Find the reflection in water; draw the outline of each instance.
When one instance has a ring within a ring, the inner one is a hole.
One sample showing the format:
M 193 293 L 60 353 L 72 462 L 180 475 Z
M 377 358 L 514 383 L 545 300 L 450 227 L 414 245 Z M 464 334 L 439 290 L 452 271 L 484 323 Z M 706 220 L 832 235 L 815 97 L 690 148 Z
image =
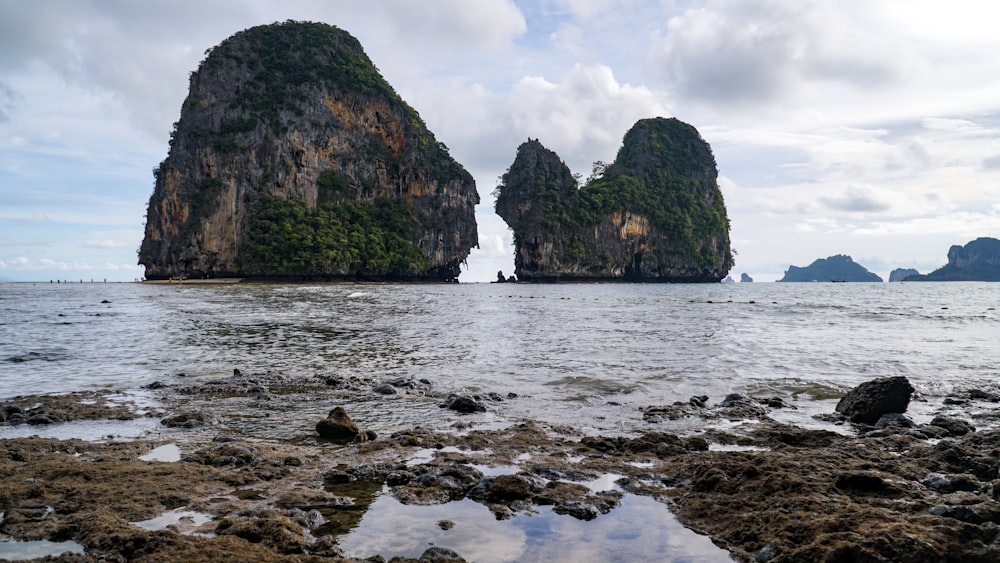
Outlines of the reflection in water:
M 372 504 L 383 489 L 383 484 L 379 482 L 359 481 L 345 483 L 333 484 L 326 484 L 325 489 L 333 494 L 353 499 L 353 503 L 349 505 L 325 506 L 311 506 L 310 509 L 316 509 L 327 519 L 326 523 L 312 530 L 313 535 L 319 536 L 328 535 L 340 536 L 349 532 L 357 527 Z
M 34 541 L 0 541 L 0 559 L 13 561 L 33 559 L 60 555 L 65 553 L 80 554 L 84 553 L 83 547 L 75 541 L 56 542 L 45 540 L 36 540 Z
M 452 549 L 468 560 L 483 563 L 517 561 L 575 561 L 579 562 L 650 561 L 720 562 L 732 560 L 727 552 L 712 544 L 709 539 L 683 527 L 663 504 L 649 498 L 626 494 L 618 508 L 591 521 L 584 521 L 554 513 L 550 507 L 539 507 L 537 514 L 520 514 L 508 520 L 498 520 L 487 507 L 468 499 L 430 506 L 402 504 L 390 495 L 382 494 L 372 503 L 358 525 L 338 541 L 346 557 L 363 557 L 378 554 L 388 559 L 397 556 L 418 558 L 431 544 Z M 454 527 L 441 527 L 438 523 L 443 520 L 453 521 Z

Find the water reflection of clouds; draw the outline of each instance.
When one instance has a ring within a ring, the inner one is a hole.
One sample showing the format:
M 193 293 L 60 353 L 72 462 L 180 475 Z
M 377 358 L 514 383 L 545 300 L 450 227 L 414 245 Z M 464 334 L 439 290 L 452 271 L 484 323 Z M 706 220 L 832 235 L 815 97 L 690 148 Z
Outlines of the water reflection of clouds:
M 432 545 L 453 549 L 468 560 L 481 562 L 522 560 L 526 539 L 525 532 L 511 526 L 510 521 L 498 521 L 486 507 L 469 500 L 464 500 L 433 506 L 404 505 L 389 495 L 384 495 L 373 503 L 357 528 L 338 541 L 346 556 L 365 557 L 377 553 L 389 558 L 395 556 L 418 557 Z M 450 520 L 456 524 L 449 530 L 443 530 L 436 524 L 442 520 Z
M 588 522 L 555 513 L 546 506 L 534 515 L 521 515 L 499 522 L 485 506 L 466 500 L 431 506 L 403 505 L 389 495 L 383 495 L 373 504 L 356 529 L 339 540 L 346 556 L 364 556 L 379 554 L 387 558 L 398 556 L 416 557 L 433 545 L 453 549 L 466 559 L 484 563 L 514 561 L 652 561 L 681 560 L 691 562 L 732 561 L 727 552 L 712 544 L 709 539 L 683 527 L 663 504 L 649 498 L 627 495 L 623 498 L 622 505 L 610 513 Z M 441 519 L 455 522 L 453 529 L 441 530 L 437 524 Z

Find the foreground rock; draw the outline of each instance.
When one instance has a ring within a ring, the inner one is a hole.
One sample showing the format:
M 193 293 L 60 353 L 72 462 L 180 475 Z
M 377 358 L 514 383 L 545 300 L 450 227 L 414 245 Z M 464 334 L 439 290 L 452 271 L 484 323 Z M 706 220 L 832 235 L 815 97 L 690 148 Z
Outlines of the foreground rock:
M 343 407 L 338 406 L 331 410 L 327 417 L 316 423 L 316 430 L 320 437 L 332 441 L 342 443 L 347 443 L 352 442 L 360 438 L 362 434 L 358 427 L 348 415 Z
M 863 383 L 850 391 L 836 404 L 836 411 L 852 422 L 867 424 L 876 424 L 883 415 L 894 413 L 905 413 L 914 389 L 907 379 L 901 375 L 896 377 L 881 378 Z
M 863 433 L 851 435 L 779 424 L 769 417 L 781 402 L 732 394 L 720 401 L 698 395 L 683 403 L 650 409 L 645 431 L 616 435 L 584 435 L 580 430 L 522 421 L 497 430 L 476 429 L 467 417 L 434 407 L 438 399 L 419 396 L 431 412 L 461 420 L 453 427 L 410 427 L 346 446 L 318 440 L 310 424 L 288 406 L 314 408 L 314 395 L 291 398 L 292 382 L 269 374 L 160 390 L 170 412 L 210 412 L 216 423 L 199 428 L 165 428 L 161 441 L 91 442 L 34 438 L 0 440 L 0 538 L 74 540 L 87 550 L 75 560 L 196 561 L 342 561 L 336 538 L 357 527 L 367 507 L 385 490 L 403 504 L 442 504 L 461 499 L 483 504 L 499 520 L 533 514 L 548 506 L 561 517 L 583 520 L 612 518 L 630 494 L 663 500 L 683 524 L 708 535 L 737 561 L 996 561 L 1000 555 L 1000 431 L 975 428 L 958 416 L 937 416 L 928 424 L 851 427 Z M 211 517 L 205 524 L 178 523 L 154 532 L 134 525 L 174 509 L 200 512 Z M 706 422 L 734 417 L 742 422 L 682 436 L 662 430 L 674 414 Z M 30 397 L 10 402 L 62 414 L 74 412 L 68 398 Z M 302 384 L 310 393 L 316 384 L 325 392 L 370 402 L 376 382 L 353 391 L 320 381 Z M 167 463 L 139 459 L 166 439 L 182 451 L 181 462 Z M 615 487 L 596 491 L 593 482 L 613 474 Z M 969 400 L 992 405 L 993 395 L 969 392 Z M 426 557 L 462 557 L 442 547 Z M 441 521 L 434 529 L 461 527 L 463 522 Z M 260 388 L 267 387 L 272 400 L 259 400 Z M 349 422 L 346 410 L 328 418 Z M 93 407 L 96 396 L 76 399 Z

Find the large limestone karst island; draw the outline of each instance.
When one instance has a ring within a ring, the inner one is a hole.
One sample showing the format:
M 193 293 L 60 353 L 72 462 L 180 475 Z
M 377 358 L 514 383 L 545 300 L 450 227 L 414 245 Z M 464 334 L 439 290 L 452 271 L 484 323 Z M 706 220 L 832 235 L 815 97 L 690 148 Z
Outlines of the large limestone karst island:
M 535 139 L 520 145 L 515 159 L 496 189 L 496 211 L 513 231 L 515 247 L 515 274 L 520 281 L 718 282 L 725 277 L 733 263 L 729 237 L 729 223 L 718 183 L 716 164 L 710 148 L 694 127 L 673 118 L 640 119 L 627 133 L 614 163 L 609 165 L 595 164 L 595 174 L 582 187 L 562 159 Z
M 292 279 L 330 279 L 455 280 L 477 237 L 474 208 L 479 199 L 472 177 L 433 136 L 414 109 L 407 105 L 382 77 L 354 37 L 331 25 L 290 21 L 241 31 L 211 50 L 190 78 L 190 89 L 173 132 L 168 156 L 155 171 L 155 189 L 150 199 L 139 259 L 147 279 L 226 277 Z
M 963 246 L 953 245 L 948 252 L 948 264 L 926 275 L 916 275 L 905 278 L 906 281 L 986 281 L 993 282 L 1000 281 L 1000 239 L 989 237 L 980 237 Z

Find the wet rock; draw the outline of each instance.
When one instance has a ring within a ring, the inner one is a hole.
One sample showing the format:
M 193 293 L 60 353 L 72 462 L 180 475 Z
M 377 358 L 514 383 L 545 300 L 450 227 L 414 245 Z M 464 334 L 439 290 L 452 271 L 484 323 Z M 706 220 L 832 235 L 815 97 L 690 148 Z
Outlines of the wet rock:
M 13 413 L 9 415 L 6 420 L 6 423 L 12 425 L 24 424 L 27 420 L 27 416 L 19 412 L 17 413 Z
M 143 388 L 151 390 L 156 390 L 163 389 L 167 387 L 167 385 L 159 381 L 154 381 Z
M 185 457 L 183 461 L 218 467 L 244 467 L 252 465 L 258 460 L 260 453 L 257 449 L 251 446 L 232 443 L 224 443 L 219 445 L 199 450 Z
M 496 503 L 528 499 L 531 495 L 532 487 L 530 481 L 522 476 L 514 475 L 499 475 L 492 479 L 489 484 L 486 497 L 488 501 Z
M 405 389 L 410 391 L 423 392 L 429 391 L 431 387 L 430 381 L 426 379 L 415 379 L 411 377 L 403 377 L 388 381 L 387 383 L 396 389 Z
M 211 417 L 203 413 L 195 412 L 186 412 L 167 417 L 161 420 L 162 425 L 173 428 L 199 428 L 210 424 L 214 421 Z
M 372 391 L 377 394 L 384 395 L 395 395 L 399 393 L 394 386 L 388 383 L 384 383 L 374 387 Z
M 216 526 L 215 533 L 221 536 L 232 535 L 243 539 L 252 544 L 260 544 L 280 554 L 301 554 L 306 552 L 311 546 L 304 534 L 303 528 L 293 521 L 287 516 L 273 510 L 261 510 L 243 514 L 236 518 L 229 517 L 220 519 Z
M 775 558 L 778 554 L 776 550 L 773 545 L 768 544 L 756 552 L 754 556 L 754 561 L 757 563 L 765 563 Z
M 829 447 L 839 440 L 844 438 L 840 435 L 832 431 L 807 429 L 791 426 L 781 426 L 763 436 L 769 444 L 776 445 L 780 444 L 797 447 L 816 448 L 824 448 Z
M 942 416 L 934 416 L 929 425 L 945 429 L 948 436 L 962 436 L 976 431 L 974 426 L 960 419 Z
M 731 418 L 756 418 L 764 416 L 768 413 L 766 408 L 762 406 L 752 399 L 740 394 L 734 393 L 726 396 L 719 406 L 724 412 L 725 416 Z
M 553 511 L 558 514 L 569 515 L 580 520 L 589 521 L 597 518 L 600 514 L 599 510 L 593 505 L 578 501 L 569 501 L 558 504 L 553 507 Z
M 700 412 L 703 408 L 684 403 L 677 403 L 672 405 L 662 405 L 646 407 L 642 409 L 642 418 L 644 422 L 655 423 L 678 420 L 684 418 L 698 415 L 699 417 L 705 413 Z
M 453 521 L 447 520 L 441 520 L 437 522 L 439 528 L 446 531 L 452 529 L 455 525 Z
M 44 413 L 38 413 L 30 416 L 26 421 L 27 424 L 32 425 L 47 425 L 53 423 L 53 421 L 48 414 Z
M 961 506 L 942 505 L 933 507 L 928 511 L 933 515 L 951 518 L 972 524 L 981 524 L 987 520 L 973 509 L 967 506 Z
M 899 427 L 900 428 L 913 428 L 917 425 L 912 420 L 901 413 L 886 413 L 880 417 L 874 426 L 876 430 L 881 430 L 887 428 Z
M 867 424 L 875 424 L 880 417 L 888 413 L 904 413 L 907 408 L 914 389 L 907 379 L 903 375 L 877 379 L 863 383 L 848 392 L 836 405 L 835 410 L 851 422 Z
M 462 413 L 468 413 L 485 412 L 486 408 L 483 404 L 471 396 L 452 394 L 439 406 Z
M 418 560 L 419 563 L 461 563 L 467 561 L 456 552 L 450 549 L 438 546 L 435 546 L 428 549 L 422 554 Z
M 967 474 L 947 475 L 931 472 L 921 480 L 921 484 L 935 491 L 946 494 L 960 491 L 977 492 L 982 489 L 983 485 L 974 475 Z
M 413 468 L 414 478 L 406 484 L 395 488 L 394 493 L 400 501 L 409 504 L 438 504 L 464 498 L 483 478 L 482 472 L 468 464 L 443 465 L 420 465 Z
M 835 485 L 839 490 L 850 493 L 875 494 L 882 496 L 893 497 L 901 495 L 902 491 L 894 484 L 879 475 L 872 472 L 863 471 L 842 474 L 836 477 Z
M 304 514 L 304 518 L 307 528 L 313 529 L 325 524 L 328 520 L 316 509 L 312 509 Z
M 316 425 L 316 430 L 320 437 L 329 440 L 340 443 L 347 443 L 352 442 L 359 438 L 361 433 L 357 426 L 349 416 L 344 408 L 339 406 L 331 410 L 327 418 L 320 420 Z
M 995 403 L 1000 402 L 1000 394 L 990 392 L 982 390 L 977 389 L 973 389 L 968 392 L 969 398 L 977 400 L 983 400 Z
M 699 408 L 705 408 L 709 398 L 707 395 L 702 395 L 698 396 L 692 396 L 689 400 L 689 405 Z

